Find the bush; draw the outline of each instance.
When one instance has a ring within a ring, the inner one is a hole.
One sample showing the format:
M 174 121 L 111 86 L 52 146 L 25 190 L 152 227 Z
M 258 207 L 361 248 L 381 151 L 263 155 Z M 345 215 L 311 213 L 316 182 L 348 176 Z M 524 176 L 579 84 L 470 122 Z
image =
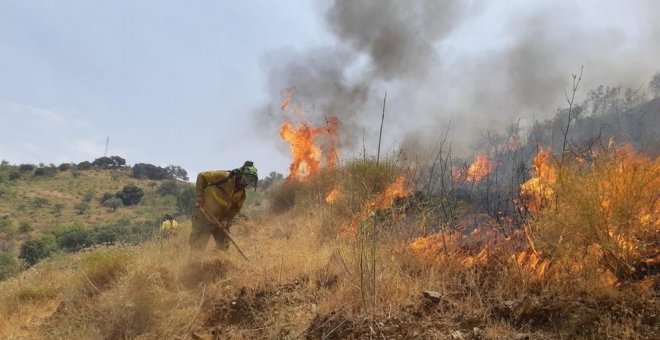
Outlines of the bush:
M 122 200 L 124 206 L 128 206 L 133 205 L 139 203 L 144 195 L 144 191 L 140 188 L 135 185 L 131 184 L 124 187 L 121 191 L 117 193 L 117 197 Z
M 40 167 L 35 170 L 33 176 L 36 177 L 52 177 L 56 175 L 57 171 L 57 169 L 53 167 Z
M 195 208 L 196 202 L 196 191 L 195 187 L 191 186 L 186 186 L 179 194 L 177 197 L 177 205 L 180 211 L 185 214 L 189 216 L 193 214 Z
M 114 212 L 115 211 L 119 208 L 123 206 L 123 202 L 120 198 L 116 197 L 111 197 L 103 202 L 102 204 L 103 206 L 108 208 L 112 211 Z
M 0 186 L 0 198 L 5 197 L 11 193 L 11 191 L 8 187 L 4 186 Z
M 35 229 L 29 221 L 21 221 L 19 224 L 19 232 L 23 233 L 27 233 Z
M 84 161 L 77 164 L 76 169 L 81 171 L 88 170 L 92 168 L 92 163 L 88 161 Z
M 72 168 L 72 164 L 68 163 L 63 163 L 58 166 L 58 170 L 63 172 L 64 171 L 70 170 Z
M 89 190 L 85 192 L 82 199 L 83 202 L 91 202 L 94 197 L 95 193 L 93 192 L 95 191 Z
M 36 167 L 35 165 L 31 164 L 23 164 L 19 165 L 19 168 L 18 168 L 21 173 L 28 172 L 33 172 Z
M 536 219 L 528 225 L 529 233 L 538 250 L 557 260 L 565 260 L 572 264 L 578 258 L 582 262 L 600 263 L 620 280 L 625 281 L 637 275 L 643 275 L 648 261 L 658 255 L 654 246 L 657 242 L 657 226 L 660 222 L 660 218 L 657 213 L 657 189 L 660 185 L 660 161 L 638 156 L 626 148 L 613 151 L 603 152 L 588 165 L 583 162 L 568 160 L 562 168 L 557 170 L 557 179 L 547 184 L 551 189 L 550 202 L 536 214 Z
M 14 170 L 14 171 L 9 172 L 8 177 L 8 178 L 10 181 L 14 181 L 20 179 L 21 175 L 20 172 Z
M 21 266 L 18 260 L 10 253 L 2 252 L 0 255 L 0 281 L 7 279 L 14 276 L 20 272 Z
M 56 241 L 59 247 L 65 250 L 70 251 L 77 251 L 82 249 L 88 247 L 94 243 L 93 237 L 91 232 L 82 228 L 78 226 L 74 226 L 69 228 L 59 231 L 56 236 Z
M 179 193 L 179 187 L 176 181 L 177 180 L 166 180 L 162 182 L 157 190 L 158 194 L 162 196 L 171 195 L 176 197 Z
M 43 197 L 37 197 L 32 200 L 32 206 L 35 208 L 41 208 L 48 205 L 49 204 L 49 200 Z
M 116 194 L 117 193 L 113 193 L 105 192 L 107 193 L 103 193 L 99 201 L 99 203 L 102 203 L 108 200 L 109 199 L 117 197 Z
M 89 204 L 85 202 L 80 202 L 74 206 L 74 208 L 79 215 L 81 215 L 85 213 L 91 208 Z
M 50 257 L 56 249 L 56 245 L 55 240 L 53 236 L 45 236 L 39 239 L 29 240 L 23 243 L 20 248 L 20 253 L 18 258 L 22 260 L 29 266 L 31 266 L 46 258 Z
M 53 214 L 60 214 L 63 209 L 65 208 L 65 204 L 63 203 L 55 203 L 52 208 L 52 210 L 51 210 Z

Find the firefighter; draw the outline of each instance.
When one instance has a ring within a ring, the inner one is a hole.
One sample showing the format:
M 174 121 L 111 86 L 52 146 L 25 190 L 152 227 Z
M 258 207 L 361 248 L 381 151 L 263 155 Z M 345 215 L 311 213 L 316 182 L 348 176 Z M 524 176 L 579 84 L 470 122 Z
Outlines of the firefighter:
M 171 214 L 165 214 L 163 220 L 161 224 L 161 237 L 166 238 L 173 236 L 176 236 L 178 233 L 178 224 Z
M 230 243 L 225 233 L 229 231 L 232 220 L 240 211 L 246 198 L 246 188 L 252 187 L 256 190 L 258 179 L 257 170 L 252 161 L 246 161 L 242 167 L 230 171 L 218 170 L 202 172 L 198 176 L 196 182 L 197 205 L 192 217 L 192 228 L 189 241 L 190 245 L 191 255 L 198 256 L 205 250 L 209 237 L 213 236 L 217 249 L 226 250 Z M 214 222 L 212 217 L 221 222 L 224 232 Z

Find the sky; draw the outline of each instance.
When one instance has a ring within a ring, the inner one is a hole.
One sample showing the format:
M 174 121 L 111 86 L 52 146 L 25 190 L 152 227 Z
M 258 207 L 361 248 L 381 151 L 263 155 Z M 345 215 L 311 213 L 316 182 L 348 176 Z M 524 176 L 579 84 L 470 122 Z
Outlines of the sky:
M 284 91 L 284 84 L 273 80 L 273 69 L 283 56 L 342 45 L 342 38 L 328 26 L 323 13 L 329 1 L 259 0 L 233 1 L 117 0 L 111 1 L 67 0 L 0 0 L 0 158 L 15 163 L 55 163 L 89 161 L 104 155 L 106 140 L 109 136 L 108 155 L 120 155 L 131 164 L 144 162 L 164 166 L 172 164 L 184 167 L 192 179 L 200 170 L 237 168 L 246 160 L 253 160 L 263 176 L 271 171 L 286 172 L 290 160 L 286 144 L 277 138 L 277 129 L 266 130 L 258 120 L 269 118 L 254 112 L 275 103 L 278 91 Z M 555 2 L 549 1 L 519 1 L 472 2 L 470 16 L 454 25 L 435 47 L 442 56 L 443 70 L 454 70 L 457 80 L 469 63 L 513 43 L 525 26 L 511 28 L 517 17 L 541 13 Z M 555 18 L 567 17 L 583 31 L 614 35 L 624 45 L 651 44 L 656 52 L 658 42 L 644 41 L 650 27 L 640 24 L 639 12 L 631 9 L 636 1 L 583 1 L 576 5 L 566 1 L 556 8 Z M 391 81 L 378 81 L 368 94 L 380 98 L 385 90 L 406 93 L 406 82 L 393 85 Z M 390 119 L 393 125 L 403 113 L 394 93 Z M 386 135 L 385 145 L 393 145 L 404 136 L 395 132 Z M 573 16 L 562 14 L 567 7 L 579 14 Z M 425 102 L 433 101 L 422 94 L 413 97 Z M 557 95 L 550 104 L 561 102 Z

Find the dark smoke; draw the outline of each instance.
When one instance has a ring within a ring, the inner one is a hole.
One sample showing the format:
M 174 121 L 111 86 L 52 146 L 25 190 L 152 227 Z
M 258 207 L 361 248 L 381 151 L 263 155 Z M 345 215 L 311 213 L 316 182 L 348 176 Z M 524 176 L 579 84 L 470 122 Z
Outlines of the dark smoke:
M 438 56 L 433 45 L 446 36 L 460 19 L 463 9 L 459 1 L 439 1 L 435 0 L 407 1 L 388 0 L 384 1 L 361 1 L 339 0 L 332 3 L 325 16 L 327 23 L 336 36 L 359 52 L 366 53 L 370 59 L 374 78 L 382 78 L 388 80 L 409 77 L 417 78 L 425 76 L 438 62 Z
M 584 98 L 587 90 L 602 84 L 641 87 L 660 69 L 660 22 L 655 18 L 659 5 L 654 1 L 640 1 L 630 5 L 629 10 L 638 12 L 640 34 L 633 38 L 623 26 L 590 27 L 589 19 L 600 9 L 568 2 L 532 3 L 522 12 L 512 12 L 487 20 L 504 22 L 501 44 L 491 45 L 475 51 L 461 54 L 453 50 L 462 29 L 481 19 L 484 8 L 463 1 L 336 0 L 327 2 L 323 14 L 326 24 L 337 40 L 334 45 L 300 54 L 290 53 L 268 55 L 271 101 L 265 111 L 276 124 L 289 117 L 278 109 L 284 89 L 291 87 L 311 122 L 322 123 L 326 115 L 336 114 L 343 122 L 341 142 L 344 148 L 361 149 L 362 130 L 366 128 L 368 148 L 374 146 L 383 91 L 388 90 L 388 120 L 385 135 L 390 143 L 396 139 L 407 144 L 434 143 L 451 118 L 454 149 L 465 146 L 485 129 L 503 129 L 522 118 L 522 125 L 553 116 L 559 107 L 565 106 L 564 91 L 570 87 L 570 74 L 584 65 L 584 79 L 578 96 Z

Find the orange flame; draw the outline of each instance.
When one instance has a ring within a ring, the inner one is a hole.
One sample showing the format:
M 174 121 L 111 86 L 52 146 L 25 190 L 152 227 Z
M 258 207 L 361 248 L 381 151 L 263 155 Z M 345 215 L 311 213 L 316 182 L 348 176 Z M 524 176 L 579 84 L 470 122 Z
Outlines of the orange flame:
M 521 194 L 524 203 L 528 210 L 536 212 L 546 205 L 552 200 L 554 193 L 554 188 L 557 178 L 557 168 L 553 163 L 553 159 L 550 151 L 541 148 L 533 160 L 533 177 L 521 186 Z
M 453 171 L 452 176 L 454 180 L 461 180 L 469 182 L 477 182 L 481 180 L 490 172 L 492 168 L 492 164 L 488 157 L 485 153 L 481 153 L 476 156 L 474 162 L 465 169 L 458 169 Z
M 290 166 L 290 173 L 288 178 L 304 179 L 315 173 L 319 170 L 321 153 L 320 149 L 314 145 L 314 140 L 320 133 L 319 129 L 313 127 L 306 123 L 302 123 L 294 129 L 289 122 L 284 122 L 280 129 L 280 136 L 291 145 L 291 153 L 293 160 Z
M 331 204 L 341 197 L 341 192 L 338 188 L 334 188 L 327 194 L 325 198 L 325 202 Z
M 347 225 L 345 225 L 340 228 L 340 232 L 345 235 L 355 235 L 357 223 L 366 219 L 371 214 L 378 210 L 384 209 L 392 206 L 395 199 L 408 196 L 412 191 L 412 189 L 406 187 L 405 181 L 405 177 L 400 176 L 374 199 L 366 203 L 359 214 Z
M 280 137 L 290 144 L 291 148 L 292 162 L 290 166 L 290 172 L 287 178 L 292 179 L 304 180 L 317 173 L 320 169 L 323 163 L 327 168 L 332 169 L 336 166 L 338 155 L 338 135 L 341 124 L 339 120 L 336 116 L 331 115 L 326 117 L 326 126 L 314 126 L 310 123 L 304 122 L 298 124 L 294 127 L 291 122 L 285 121 L 280 128 Z M 301 105 L 293 100 L 293 88 L 287 88 L 280 105 L 282 111 L 292 111 L 295 116 L 301 118 L 304 112 Z

